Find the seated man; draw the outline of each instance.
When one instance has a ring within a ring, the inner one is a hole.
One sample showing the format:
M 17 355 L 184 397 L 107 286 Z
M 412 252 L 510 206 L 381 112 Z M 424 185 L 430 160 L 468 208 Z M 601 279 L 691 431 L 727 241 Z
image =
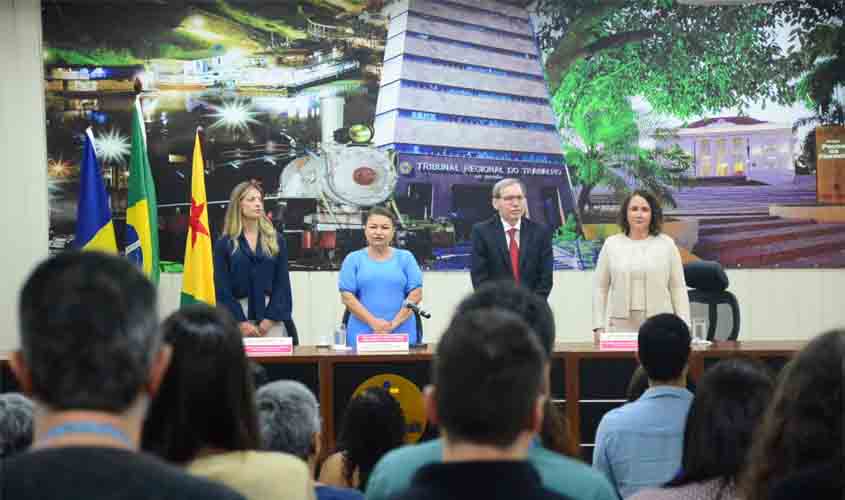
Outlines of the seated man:
M 0 460 L 8 458 L 15 454 L 25 450 L 31 445 L 33 436 L 33 428 L 34 410 L 33 403 L 23 395 L 15 393 L 0 394 Z
M 549 358 L 554 345 L 555 329 L 554 319 L 551 310 L 545 300 L 530 291 L 510 281 L 486 282 L 457 306 L 456 317 L 473 311 L 494 308 L 514 313 L 531 326 L 531 331 L 538 339 L 545 352 L 544 389 L 548 391 Z M 536 440 L 528 451 L 528 461 L 537 469 L 544 487 L 570 497 L 597 500 L 617 500 L 617 495 L 605 477 L 581 462 L 545 449 Z M 386 500 L 407 488 L 416 471 L 427 464 L 443 461 L 443 440 L 436 439 L 421 444 L 404 446 L 387 454 L 380 460 L 371 474 L 367 485 L 366 496 L 368 500 Z
M 265 450 L 288 453 L 299 457 L 308 464 L 311 477 L 315 474 L 316 462 L 321 453 L 322 442 L 320 417 L 318 403 L 312 392 L 300 382 L 289 380 L 279 380 L 260 387 L 256 394 L 256 400 L 258 412 L 259 428 Z M 360 500 L 364 497 L 357 489 L 341 488 L 315 483 L 317 500 Z
M 593 466 L 607 475 L 623 498 L 631 496 L 642 488 L 660 486 L 672 479 L 680 469 L 686 418 L 694 395 L 687 388 L 687 373 L 691 339 L 689 329 L 683 320 L 672 314 L 660 314 L 647 319 L 640 328 L 638 338 L 638 359 L 647 375 L 649 387 L 638 399 L 613 410 L 604 415 L 597 429 L 593 462 Z
M 433 385 L 425 389 L 426 410 L 429 420 L 440 425 L 443 438 L 443 462 L 427 464 L 416 472 L 408 489 L 393 498 L 397 500 L 498 499 L 562 499 L 566 497 L 543 487 L 537 470 L 526 460 L 529 449 L 542 424 L 545 398 L 545 353 L 528 325 L 513 313 L 489 309 L 456 316 L 439 342 L 432 372 Z
M 143 418 L 150 400 L 157 391 L 170 359 L 170 348 L 162 344 L 158 326 L 156 288 L 126 259 L 93 252 L 68 252 L 49 259 L 38 266 L 26 282 L 20 295 L 20 350 L 11 354 L 10 365 L 23 391 L 37 402 L 40 411 L 36 413 L 34 442 L 30 450 L 4 461 L 2 475 L 2 497 L 12 499 L 169 499 L 239 499 L 243 498 L 221 485 L 189 476 L 183 471 L 137 452 Z

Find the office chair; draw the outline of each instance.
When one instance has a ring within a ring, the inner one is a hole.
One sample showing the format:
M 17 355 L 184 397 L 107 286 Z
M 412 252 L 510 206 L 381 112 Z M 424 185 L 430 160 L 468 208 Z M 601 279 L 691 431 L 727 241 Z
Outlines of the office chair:
M 727 290 L 729 280 L 723 268 L 718 262 L 710 261 L 695 261 L 684 265 L 684 273 L 687 286 L 691 288 L 688 292 L 690 306 L 691 318 L 703 318 L 708 320 L 707 340 L 714 341 L 737 340 L 740 326 L 740 312 L 738 302 L 735 296 Z

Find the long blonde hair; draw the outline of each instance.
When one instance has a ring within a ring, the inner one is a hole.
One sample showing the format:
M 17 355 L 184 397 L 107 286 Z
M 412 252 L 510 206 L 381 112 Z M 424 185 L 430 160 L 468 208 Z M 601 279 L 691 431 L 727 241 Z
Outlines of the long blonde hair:
M 228 237 L 233 243 L 233 254 L 238 248 L 238 239 L 243 231 L 242 213 L 241 212 L 240 203 L 250 189 L 256 190 L 263 199 L 263 192 L 258 184 L 252 181 L 244 181 L 235 186 L 231 193 L 224 220 L 223 236 Z M 260 246 L 264 253 L 271 256 L 276 256 L 279 251 L 277 239 L 277 233 L 271 222 L 265 216 L 258 219 L 258 230 L 260 237 Z

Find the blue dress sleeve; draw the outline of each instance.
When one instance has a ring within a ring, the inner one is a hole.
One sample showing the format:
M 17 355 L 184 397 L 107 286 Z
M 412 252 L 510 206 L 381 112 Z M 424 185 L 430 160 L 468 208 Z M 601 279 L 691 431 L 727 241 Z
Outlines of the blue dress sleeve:
M 357 280 L 358 268 L 359 260 L 357 256 L 357 252 L 352 252 L 345 257 L 340 269 L 338 287 L 341 292 L 348 292 L 357 296 L 359 290 Z
M 231 241 L 228 237 L 221 237 L 215 243 L 213 250 L 214 276 L 216 300 L 217 304 L 226 308 L 238 322 L 246 321 L 246 317 L 240 304 L 234 297 L 232 290 L 232 280 L 230 267 Z
M 405 273 L 407 281 L 405 292 L 406 297 L 412 290 L 422 287 L 422 272 L 413 254 L 407 251 L 403 251 L 403 269 Z
M 279 250 L 278 254 L 274 258 L 274 275 L 272 285 L 272 290 L 269 303 L 265 309 L 264 318 L 276 321 L 291 320 L 292 307 L 292 295 L 288 264 L 288 253 L 284 236 L 280 234 L 276 236 Z

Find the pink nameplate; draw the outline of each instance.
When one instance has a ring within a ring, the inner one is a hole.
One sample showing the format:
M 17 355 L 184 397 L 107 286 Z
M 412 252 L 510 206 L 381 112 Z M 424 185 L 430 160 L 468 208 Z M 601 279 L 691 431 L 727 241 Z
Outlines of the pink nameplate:
M 606 332 L 600 335 L 599 348 L 601 350 L 632 351 L 636 351 L 638 348 L 638 332 Z
M 363 334 L 356 337 L 357 343 L 357 352 L 409 352 L 409 338 L 408 334 Z
M 281 355 L 289 355 L 293 353 L 292 337 L 249 337 L 243 339 L 245 351 L 248 357 L 255 357 Z

